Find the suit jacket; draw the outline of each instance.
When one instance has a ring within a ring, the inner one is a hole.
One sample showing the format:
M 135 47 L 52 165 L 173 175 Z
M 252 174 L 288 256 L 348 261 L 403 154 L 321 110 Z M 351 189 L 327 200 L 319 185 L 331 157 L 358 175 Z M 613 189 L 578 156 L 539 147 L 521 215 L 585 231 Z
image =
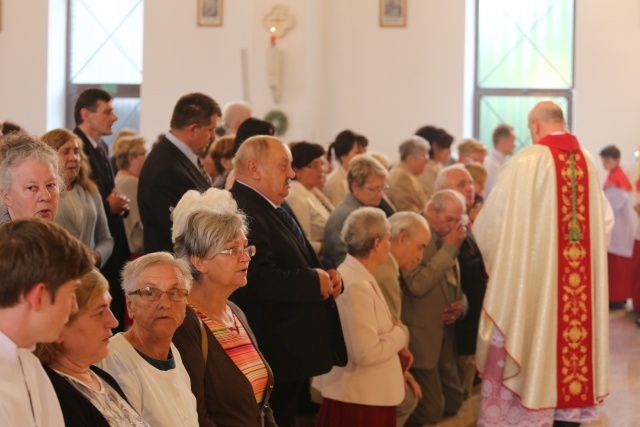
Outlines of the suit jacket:
M 435 368 L 439 360 L 444 334 L 455 334 L 454 325 L 445 326 L 441 317 L 444 309 L 455 301 L 461 301 L 465 312 L 467 303 L 459 283 L 456 264 L 458 249 L 446 243 L 442 243 L 442 239 L 431 229 L 433 237 L 425 250 L 422 262 L 412 269 L 403 272 L 403 279 L 402 320 L 408 327 L 410 331 L 410 342 L 409 347 L 415 358 L 413 368 L 426 370 Z
M 196 398 L 200 427 L 214 427 L 218 425 L 245 427 L 276 427 L 271 408 L 268 404 L 269 396 L 273 387 L 274 379 L 272 371 L 259 349 L 254 335 L 242 311 L 235 304 L 228 302 L 229 306 L 241 322 L 259 355 L 265 364 L 268 376 L 263 402 L 257 403 L 251 383 L 230 357 L 208 327 L 204 327 L 207 336 L 208 350 L 207 362 L 205 366 L 202 354 L 201 320 L 191 307 L 187 307 L 185 320 L 173 335 L 173 343 L 180 352 L 186 369 L 191 379 L 191 389 Z
M 401 364 L 397 353 L 406 345 L 406 333 L 398 326 L 394 326 L 391 320 L 391 315 L 381 291 L 371 273 L 353 256 L 348 255 L 338 269 L 344 280 L 344 293 L 337 301 L 348 350 L 349 361 L 346 367 L 335 367 L 327 374 L 315 378 L 313 383 L 321 392 L 324 397 L 343 402 L 377 406 L 396 406 L 404 399 L 404 382 Z
M 249 244 L 256 246 L 257 250 L 249 265 L 248 284 L 234 293 L 233 299 L 246 315 L 263 353 L 272 369 L 278 383 L 300 380 L 328 372 L 334 364 L 344 365 L 346 361 L 346 350 L 336 303 L 332 298 L 322 301 L 319 289 L 319 278 L 314 268 L 322 268 L 317 256 L 306 239 L 303 245 L 269 202 L 261 194 L 236 180 L 231 190 L 239 208 L 247 215 L 249 232 L 248 236 Z
M 138 206 L 143 226 L 144 244 L 145 253 L 164 251 L 173 252 L 173 244 L 171 240 L 172 221 L 170 216 L 171 210 L 188 190 L 206 191 L 210 186 L 197 167 L 171 142 L 164 135 L 147 157 L 140 174 L 138 190 Z
M 460 278 L 461 288 L 468 300 L 468 310 L 466 314 L 463 318 L 457 320 L 455 324 L 458 355 L 471 355 L 475 354 L 479 323 L 488 277 L 486 272 L 482 255 L 475 241 L 473 234 L 469 231 L 465 240 L 461 245 L 458 260 L 460 268 Z
M 91 178 L 97 183 L 104 207 L 110 234 L 113 238 L 113 249 L 108 259 L 102 266 L 101 271 L 109 283 L 113 300 L 112 309 L 120 324 L 115 331 L 124 331 L 124 324 L 125 298 L 120 286 L 120 273 L 125 263 L 131 259 L 130 251 L 122 216 L 111 213 L 110 206 L 106 199 L 115 187 L 114 176 L 107 154 L 100 151 L 100 146 L 94 148 L 88 138 L 77 126 L 73 131 L 83 140 L 83 150 L 89 159 L 91 170 Z M 105 152 L 107 149 L 106 144 L 100 140 L 98 144 L 104 144 Z
M 410 211 L 418 213 L 423 212 L 425 205 L 428 200 L 424 189 L 419 179 L 409 169 L 404 161 L 399 161 L 391 170 L 389 176 L 389 184 L 390 186 L 389 197 L 399 211 Z

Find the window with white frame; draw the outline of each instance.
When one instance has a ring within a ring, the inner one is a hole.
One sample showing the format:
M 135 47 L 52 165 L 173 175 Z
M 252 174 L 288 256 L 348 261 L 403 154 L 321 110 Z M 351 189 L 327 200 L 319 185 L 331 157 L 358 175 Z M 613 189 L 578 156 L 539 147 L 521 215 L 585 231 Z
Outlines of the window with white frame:
M 515 128 L 516 138 L 516 150 L 532 143 L 527 125 L 527 116 L 532 107 L 541 100 L 553 100 L 561 106 L 570 127 L 573 99 L 574 77 L 574 40 L 575 0 L 538 0 L 530 2 L 515 0 L 477 0 L 476 45 L 476 72 L 474 106 L 474 133 L 489 149 L 493 148 L 492 133 L 498 124 L 507 123 Z
M 142 81 L 143 19 L 143 0 L 69 0 L 68 7 L 67 106 L 67 127 L 74 128 L 73 110 L 78 94 L 88 88 L 101 88 L 114 95 L 114 107 L 119 119 L 114 126 L 114 136 L 121 128 L 132 128 L 139 131 L 140 101 L 140 88 Z M 109 145 L 113 136 L 105 139 Z

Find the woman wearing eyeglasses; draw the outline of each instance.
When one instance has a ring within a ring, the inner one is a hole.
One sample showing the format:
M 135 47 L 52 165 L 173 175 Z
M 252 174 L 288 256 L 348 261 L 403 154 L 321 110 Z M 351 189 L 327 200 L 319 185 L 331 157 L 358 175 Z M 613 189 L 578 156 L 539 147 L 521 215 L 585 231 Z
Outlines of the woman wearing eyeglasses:
M 177 260 L 169 253 L 159 252 L 145 255 L 125 265 L 122 274 L 122 287 L 126 295 L 127 310 L 133 321 L 133 327 L 126 332 L 114 335 L 109 343 L 110 354 L 99 366 L 114 377 L 128 398 L 131 405 L 150 425 L 171 427 L 198 426 L 198 418 L 195 398 L 191 390 L 191 383 L 180 354 L 171 341 L 176 330 L 183 322 L 191 281 L 189 266 L 183 260 Z
M 247 245 L 245 216 L 238 211 L 236 203 L 229 192 L 212 188 L 201 194 L 193 190 L 184 195 L 173 211 L 173 238 L 176 257 L 189 262 L 194 281 L 188 300 L 186 319 L 176 332 L 172 340 L 184 358 L 191 380 L 192 389 L 198 403 L 198 414 L 200 426 L 255 426 L 276 426 L 268 400 L 273 384 L 273 373 L 259 350 L 254 336 L 242 311 L 227 299 L 235 290 L 246 285 L 248 265 L 257 248 Z

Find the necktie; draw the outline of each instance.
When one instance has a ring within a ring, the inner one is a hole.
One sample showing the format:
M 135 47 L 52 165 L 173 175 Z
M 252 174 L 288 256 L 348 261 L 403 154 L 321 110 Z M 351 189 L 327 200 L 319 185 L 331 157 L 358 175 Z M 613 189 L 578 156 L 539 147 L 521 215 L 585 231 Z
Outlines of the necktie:
M 303 247 L 306 247 L 306 239 L 302 231 L 292 216 L 284 209 L 282 207 L 278 207 L 277 210 L 278 213 L 285 223 L 295 234 L 297 239 L 299 240 Z
M 198 157 L 197 162 L 198 168 L 200 172 L 207 182 L 209 187 L 213 186 L 211 185 L 213 184 L 210 176 L 205 169 L 204 166 L 199 158 Z

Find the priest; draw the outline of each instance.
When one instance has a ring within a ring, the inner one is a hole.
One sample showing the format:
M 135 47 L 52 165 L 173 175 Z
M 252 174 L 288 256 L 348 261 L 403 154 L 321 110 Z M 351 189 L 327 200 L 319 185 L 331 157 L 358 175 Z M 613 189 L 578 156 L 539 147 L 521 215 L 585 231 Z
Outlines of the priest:
M 613 225 L 611 210 L 603 195 L 594 163 L 588 152 L 582 149 L 575 136 L 567 132 L 562 110 L 555 103 L 547 101 L 537 104 L 529 114 L 528 123 L 534 145 L 523 149 L 501 170 L 494 190 L 474 223 L 476 239 L 485 260 L 489 279 L 480 322 L 476 356 L 478 369 L 483 378 L 478 426 L 511 426 L 534 425 L 574 426 L 597 418 L 597 407 L 608 393 L 607 373 L 609 368 L 608 338 L 607 255 L 607 228 Z

